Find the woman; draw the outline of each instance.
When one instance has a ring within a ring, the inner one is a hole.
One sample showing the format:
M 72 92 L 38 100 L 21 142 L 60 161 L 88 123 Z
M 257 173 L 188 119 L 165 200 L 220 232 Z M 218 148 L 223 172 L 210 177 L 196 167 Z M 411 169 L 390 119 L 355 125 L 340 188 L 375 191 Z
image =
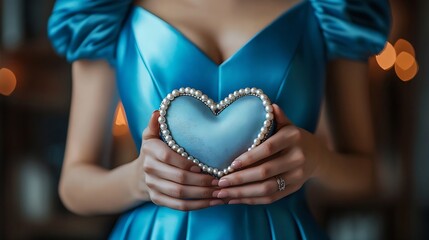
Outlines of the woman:
M 147 0 L 138 2 L 107 0 L 58 0 L 49 23 L 49 35 L 57 51 L 73 63 L 73 93 L 66 151 L 59 190 L 63 202 L 73 212 L 85 215 L 125 212 L 118 221 L 111 235 L 112 239 L 321 239 L 325 238 L 307 208 L 302 185 L 312 178 L 334 193 L 368 194 L 375 184 L 373 155 L 374 149 L 367 89 L 367 58 L 383 48 L 389 28 L 389 8 L 385 0 L 348 1 L 344 0 L 269 0 L 264 1 L 250 0 L 201 1 L 181 0 Z M 200 169 L 173 151 L 159 139 L 158 108 L 161 101 L 172 90 L 187 86 L 201 90 L 217 102 L 237 89 L 248 87 L 261 88 L 274 103 L 274 113 L 277 126 L 276 133 L 259 146 L 243 154 L 234 161 L 233 168 L 238 170 L 217 180 L 209 175 L 200 173 Z M 101 158 L 105 153 L 115 107 L 119 98 L 123 102 L 131 132 L 140 153 L 138 158 L 110 171 L 102 167 Z M 336 134 L 336 150 L 330 150 L 314 134 L 325 89 L 330 118 Z

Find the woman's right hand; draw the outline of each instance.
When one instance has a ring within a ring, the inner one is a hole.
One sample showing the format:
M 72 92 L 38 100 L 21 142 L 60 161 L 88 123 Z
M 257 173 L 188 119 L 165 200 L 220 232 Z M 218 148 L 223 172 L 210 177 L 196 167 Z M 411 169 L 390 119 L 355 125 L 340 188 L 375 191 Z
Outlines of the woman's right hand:
M 147 128 L 143 131 L 142 142 L 139 156 L 136 160 L 137 167 L 136 169 L 137 185 L 135 188 L 140 196 L 146 196 L 155 204 L 164 206 L 184 211 L 199 209 L 224 203 L 223 201 L 212 197 L 213 192 L 217 190 L 218 180 L 211 176 L 206 174 L 202 174 L 200 168 L 172 150 L 159 138 L 159 124 L 158 122 L 159 112 L 155 111 L 152 115 Z

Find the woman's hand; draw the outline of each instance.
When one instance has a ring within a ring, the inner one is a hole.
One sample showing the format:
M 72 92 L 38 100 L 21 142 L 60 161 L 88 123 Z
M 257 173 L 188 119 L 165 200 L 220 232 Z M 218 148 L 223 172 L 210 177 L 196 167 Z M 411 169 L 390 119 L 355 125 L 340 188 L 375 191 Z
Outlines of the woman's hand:
M 267 140 L 257 147 L 252 150 L 241 155 L 232 164 L 233 169 L 242 169 L 220 179 L 219 186 L 223 188 L 213 193 L 213 197 L 232 199 L 227 203 L 232 204 L 242 203 L 247 204 L 266 204 L 271 203 L 292 193 L 300 189 L 303 184 L 311 177 L 315 177 L 320 166 L 319 160 L 321 155 L 327 153 L 328 151 L 315 136 L 308 132 L 293 125 L 278 106 L 274 104 L 273 106 L 277 127 L 277 132 Z M 279 185 L 276 178 L 278 176 L 285 180 L 286 186 L 284 190 L 279 191 Z
M 200 173 L 200 168 L 193 163 L 188 161 L 168 147 L 163 141 L 159 139 L 159 125 L 157 120 L 159 116 L 159 112 L 155 111 L 151 117 L 148 127 L 144 130 L 140 154 L 136 161 L 138 166 L 136 169 L 137 185 L 135 188 L 138 196 L 148 196 L 153 203 L 184 211 L 204 208 L 215 205 L 223 204 L 223 200 L 212 198 L 213 193 L 217 188 L 218 180 L 209 175 Z

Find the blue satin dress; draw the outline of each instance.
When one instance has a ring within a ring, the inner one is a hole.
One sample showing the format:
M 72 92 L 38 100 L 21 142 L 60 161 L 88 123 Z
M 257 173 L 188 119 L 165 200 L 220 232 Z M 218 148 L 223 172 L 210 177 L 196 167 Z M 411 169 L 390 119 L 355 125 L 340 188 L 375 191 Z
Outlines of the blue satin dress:
M 119 92 L 125 109 L 130 129 L 138 150 L 141 143 L 141 134 L 147 124 L 152 111 L 158 108 L 161 101 L 171 90 L 186 86 L 201 90 L 217 102 L 239 88 L 254 87 L 263 89 L 270 99 L 281 107 L 294 124 L 311 132 L 315 130 L 324 93 L 326 63 L 331 59 L 344 58 L 363 61 L 383 48 L 389 31 L 390 15 L 388 3 L 384 0 L 349 1 L 345 0 L 304 0 L 283 13 L 256 34 L 229 58 L 220 64 L 216 63 L 177 29 L 164 20 L 139 6 L 132 5 L 132 1 L 100 0 L 58 0 L 49 22 L 49 37 L 58 53 L 67 57 L 70 62 L 79 59 L 106 59 L 116 69 Z M 148 202 L 123 213 L 110 235 L 111 239 L 273 239 L 325 239 L 326 235 L 319 227 L 308 209 L 303 189 L 273 203 L 265 205 L 222 205 L 194 211 L 179 211 Z

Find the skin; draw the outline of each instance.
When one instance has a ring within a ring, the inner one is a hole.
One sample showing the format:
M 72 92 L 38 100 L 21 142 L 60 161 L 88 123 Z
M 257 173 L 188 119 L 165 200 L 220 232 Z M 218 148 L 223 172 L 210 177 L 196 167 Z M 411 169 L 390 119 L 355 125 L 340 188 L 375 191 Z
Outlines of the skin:
M 76 213 L 84 215 L 118 213 L 147 201 L 180 210 L 194 210 L 221 204 L 265 204 L 273 202 L 298 190 L 308 180 L 313 179 L 323 188 L 339 194 L 363 195 L 373 192 L 375 184 L 374 169 L 374 141 L 370 115 L 367 70 L 367 63 L 340 60 L 330 63 L 328 70 L 326 103 L 335 138 L 335 150 L 330 149 L 315 135 L 294 125 L 283 113 L 278 106 L 274 104 L 274 113 L 278 126 L 277 133 L 259 146 L 234 160 L 234 168 L 241 169 L 218 180 L 208 175 L 201 174 L 199 168 L 190 163 L 166 146 L 159 138 L 158 112 L 154 112 L 148 125 L 143 133 L 143 140 L 138 158 L 111 170 L 103 166 L 102 156 L 109 151 L 111 134 L 114 111 L 118 101 L 114 70 L 104 61 L 79 60 L 72 64 L 73 84 L 72 101 L 65 157 L 59 187 L 60 197 L 67 208 Z M 167 0 L 148 0 L 139 4 L 177 27 L 216 62 L 220 63 L 230 56 L 254 34 L 296 3 L 292 1 L 271 0 L 267 1 L 247 0 L 245 5 L 242 0 L 215 1 Z M 278 191 L 275 176 L 282 176 L 287 184 L 285 191 Z

